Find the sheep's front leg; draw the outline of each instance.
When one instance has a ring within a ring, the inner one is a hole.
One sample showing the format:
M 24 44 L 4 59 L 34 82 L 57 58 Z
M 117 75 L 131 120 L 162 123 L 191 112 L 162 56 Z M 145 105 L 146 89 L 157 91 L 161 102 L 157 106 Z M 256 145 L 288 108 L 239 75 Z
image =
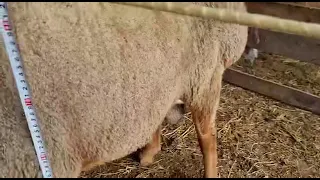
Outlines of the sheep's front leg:
M 153 133 L 152 137 L 151 142 L 150 142 L 145 146 L 140 154 L 140 162 L 141 166 L 147 166 L 153 163 L 154 157 L 160 150 L 161 152 L 161 126 L 159 126 L 155 133 Z

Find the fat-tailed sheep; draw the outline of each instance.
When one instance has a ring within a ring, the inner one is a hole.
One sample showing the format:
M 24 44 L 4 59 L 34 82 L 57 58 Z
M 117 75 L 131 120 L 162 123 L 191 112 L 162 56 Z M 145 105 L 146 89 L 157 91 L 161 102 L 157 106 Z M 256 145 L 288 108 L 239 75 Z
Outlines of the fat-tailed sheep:
M 216 111 L 218 106 L 223 72 L 227 67 L 240 58 L 247 41 L 247 27 L 234 24 L 227 24 L 218 21 L 179 15 L 102 2 L 78 3 L 54 2 L 9 2 L 9 16 L 12 22 L 24 62 L 24 66 L 31 89 L 34 102 L 53 171 L 54 177 L 77 177 L 81 171 L 120 158 L 145 146 L 141 159 L 142 164 L 151 164 L 154 155 L 160 150 L 160 126 L 175 99 L 181 99 L 192 113 L 201 149 L 204 155 L 205 177 L 217 177 L 216 165 L 217 161 L 216 142 L 214 123 Z M 41 176 L 30 135 L 17 94 L 4 48 L 1 46 L 0 65 L 0 177 L 34 177 Z M 243 2 L 224 3 L 212 2 L 203 3 L 197 2 L 198 5 L 225 8 L 241 11 L 247 11 Z

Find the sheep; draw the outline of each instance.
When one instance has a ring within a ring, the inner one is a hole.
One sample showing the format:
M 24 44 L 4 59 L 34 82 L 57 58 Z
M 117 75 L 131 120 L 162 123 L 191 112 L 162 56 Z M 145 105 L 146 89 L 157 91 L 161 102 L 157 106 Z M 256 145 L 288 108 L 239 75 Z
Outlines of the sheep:
M 240 58 L 247 41 L 247 27 L 218 21 L 149 10 L 104 2 L 77 3 L 55 2 L 10 2 L 8 4 L 9 12 L 24 63 L 24 67 L 31 90 L 34 104 L 52 168 L 54 177 L 78 177 L 81 171 L 89 170 L 95 166 L 121 158 L 142 147 L 140 165 L 149 165 L 160 150 L 160 126 L 175 101 L 180 98 L 187 109 L 191 111 L 204 161 L 205 177 L 217 177 L 217 156 L 215 128 L 215 117 L 219 102 L 223 71 Z M 37 159 L 10 70 L 9 62 L 3 47 L 1 47 L 0 62 L 1 66 L 0 71 L 0 177 L 41 177 Z M 194 4 L 211 7 L 228 8 L 232 10 L 246 11 L 245 3 L 241 2 L 194 2 Z
M 256 59 L 257 57 L 258 59 L 258 50 L 254 48 L 251 48 L 247 46 L 246 45 L 245 50 L 243 54 L 244 55 L 244 59 L 250 63 L 251 67 L 252 67 Z M 254 28 L 250 27 L 249 26 L 248 31 L 249 36 L 253 36 L 254 40 L 255 45 L 256 44 L 259 44 L 260 42 L 259 32 L 258 28 Z

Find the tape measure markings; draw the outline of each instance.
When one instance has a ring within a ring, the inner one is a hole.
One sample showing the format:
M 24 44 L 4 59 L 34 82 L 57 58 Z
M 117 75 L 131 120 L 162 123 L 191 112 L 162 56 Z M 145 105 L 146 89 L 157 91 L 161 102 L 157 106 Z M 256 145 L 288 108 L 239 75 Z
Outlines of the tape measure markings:
M 42 138 L 40 129 L 34 107 L 30 96 L 30 92 L 23 68 L 22 61 L 10 24 L 8 15 L 7 6 L 5 2 L 0 2 L 0 12 L 1 28 L 0 30 L 3 37 L 4 42 L 7 54 L 8 55 L 13 74 L 17 87 L 19 95 L 23 108 L 28 124 L 32 139 L 36 152 L 40 167 L 44 178 L 53 178 L 52 172 L 45 147 L 44 142 Z

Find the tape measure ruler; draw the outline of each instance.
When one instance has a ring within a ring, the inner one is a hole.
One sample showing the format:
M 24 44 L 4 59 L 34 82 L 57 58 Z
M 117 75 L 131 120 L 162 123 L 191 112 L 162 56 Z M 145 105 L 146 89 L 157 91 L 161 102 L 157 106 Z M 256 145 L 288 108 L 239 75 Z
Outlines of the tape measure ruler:
M 36 152 L 40 167 L 44 178 L 52 178 L 53 176 L 44 143 L 44 141 L 42 138 L 40 129 L 34 107 L 31 99 L 30 92 L 23 68 L 22 61 L 11 26 L 9 20 L 7 6 L 6 2 L 0 2 L 0 17 L 1 22 L 0 31 L 2 35 L 7 54 L 9 59 L 13 74 L 18 90 L 19 95 L 28 124 L 32 139 Z

